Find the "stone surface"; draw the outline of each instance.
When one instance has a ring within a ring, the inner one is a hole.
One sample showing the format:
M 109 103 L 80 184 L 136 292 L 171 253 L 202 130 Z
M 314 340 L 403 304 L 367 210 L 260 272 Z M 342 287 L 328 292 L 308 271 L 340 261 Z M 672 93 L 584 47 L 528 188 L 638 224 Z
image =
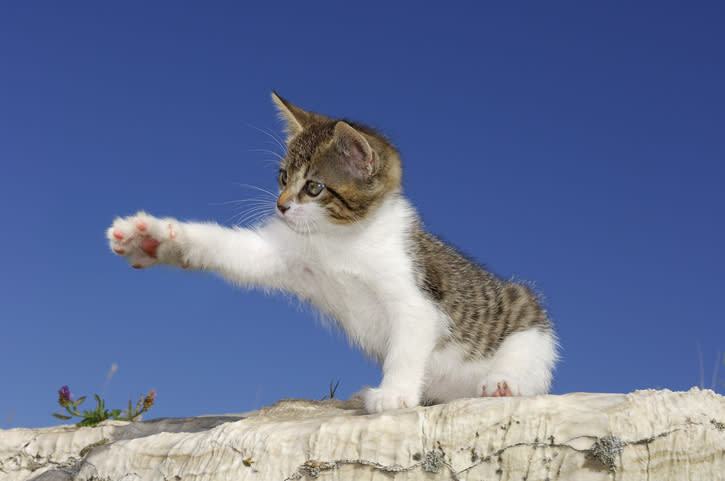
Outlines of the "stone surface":
M 517 398 L 464 399 L 446 404 L 365 416 L 353 403 L 286 400 L 246 415 L 154 420 L 140 423 L 108 421 L 94 428 L 64 427 L 0 430 L 0 478 L 4 481 L 29 480 L 296 480 L 550 480 L 725 480 L 725 398 L 710 391 L 691 390 L 687 392 L 639 391 L 629 394 L 574 394 Z

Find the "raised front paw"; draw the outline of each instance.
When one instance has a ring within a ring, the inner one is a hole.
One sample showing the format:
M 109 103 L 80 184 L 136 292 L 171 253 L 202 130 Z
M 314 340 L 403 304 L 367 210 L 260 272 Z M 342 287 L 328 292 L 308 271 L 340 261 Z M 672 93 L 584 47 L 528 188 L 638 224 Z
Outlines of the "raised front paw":
M 417 394 L 409 393 L 389 388 L 367 388 L 363 393 L 363 397 L 365 409 L 368 413 L 377 413 L 389 410 L 408 408 L 417 406 L 419 402 Z
M 142 212 L 140 212 L 133 216 L 115 219 L 112 226 L 108 229 L 107 234 L 112 251 L 119 255 L 124 256 L 133 267 L 138 269 L 148 267 L 157 264 L 181 265 L 183 267 L 188 267 L 183 261 L 181 240 L 181 225 L 175 219 L 159 219 Z

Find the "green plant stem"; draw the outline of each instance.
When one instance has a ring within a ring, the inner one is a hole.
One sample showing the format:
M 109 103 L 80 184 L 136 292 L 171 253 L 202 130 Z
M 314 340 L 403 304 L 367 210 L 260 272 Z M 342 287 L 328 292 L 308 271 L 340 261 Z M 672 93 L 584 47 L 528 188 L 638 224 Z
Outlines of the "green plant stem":
M 71 414 L 71 416 L 84 417 L 77 409 L 77 406 L 73 406 L 73 410 L 71 410 L 71 406 L 73 405 L 68 405 L 70 406 L 66 406 L 66 409 L 69 414 Z

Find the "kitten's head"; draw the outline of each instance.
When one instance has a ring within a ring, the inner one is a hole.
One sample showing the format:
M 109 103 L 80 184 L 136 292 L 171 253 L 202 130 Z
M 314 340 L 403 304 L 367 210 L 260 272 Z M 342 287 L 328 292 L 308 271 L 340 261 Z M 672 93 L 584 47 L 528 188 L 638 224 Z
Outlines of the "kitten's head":
M 327 224 L 345 225 L 363 220 L 374 212 L 386 196 L 400 191 L 401 164 L 397 150 L 382 135 L 368 127 L 344 120 L 337 120 L 301 109 L 273 93 L 272 97 L 286 126 L 287 140 L 287 151 L 279 166 L 278 180 L 280 193 L 277 202 L 277 213 L 294 229 L 300 232 L 315 231 Z

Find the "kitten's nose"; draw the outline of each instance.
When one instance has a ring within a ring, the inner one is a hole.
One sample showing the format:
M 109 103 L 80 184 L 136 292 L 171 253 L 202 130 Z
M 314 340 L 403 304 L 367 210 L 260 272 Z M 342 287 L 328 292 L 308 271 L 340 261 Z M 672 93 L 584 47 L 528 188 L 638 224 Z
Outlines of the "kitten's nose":
M 285 214 L 291 207 L 293 200 L 293 195 L 289 189 L 285 189 L 285 190 L 281 192 L 278 198 L 276 203 L 277 207 L 281 214 Z
M 283 205 L 278 202 L 277 205 L 278 210 L 283 214 L 290 209 L 290 205 L 288 204 Z

